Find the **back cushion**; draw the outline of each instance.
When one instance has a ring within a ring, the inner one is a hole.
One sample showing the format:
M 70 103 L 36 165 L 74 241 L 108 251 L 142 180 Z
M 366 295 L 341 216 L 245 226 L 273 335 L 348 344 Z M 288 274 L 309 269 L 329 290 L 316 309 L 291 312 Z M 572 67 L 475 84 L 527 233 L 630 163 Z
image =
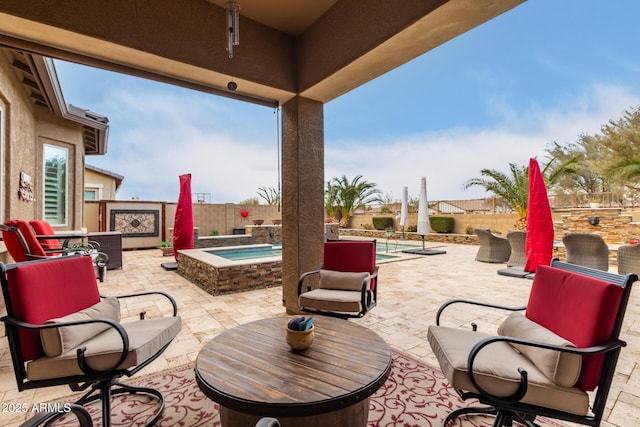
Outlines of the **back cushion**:
M 323 289 L 329 289 L 351 291 L 359 291 L 362 289 L 363 283 L 368 274 L 367 272 L 342 272 L 338 271 L 321 269 L 319 274 L 320 276 L 319 287 Z
M 526 313 L 526 317 L 576 345 L 581 348 L 602 344 L 611 338 L 623 291 L 623 287 L 597 279 L 543 265 L 537 269 L 531 291 Z M 583 356 L 583 368 L 576 386 L 585 391 L 592 391 L 598 384 L 605 355 Z
M 22 220 L 11 220 L 4 223 L 11 227 L 17 227 L 25 239 L 29 252 L 33 255 L 40 257 L 45 257 L 46 255 L 42 247 L 36 238 L 32 228 L 26 221 Z M 24 250 L 20 244 L 20 251 L 23 255 L 18 255 L 19 260 L 14 257 L 13 253 L 11 254 L 16 262 L 21 262 L 30 259 L 24 255 Z M 16 236 L 16 241 L 19 243 Z
M 28 260 L 25 249 L 22 244 L 19 238 L 15 232 L 2 230 L 2 235 L 3 241 L 9 253 L 15 262 L 23 262 Z M 12 226 L 13 221 L 7 221 L 4 225 Z
M 42 220 L 31 220 L 29 223 L 35 232 L 36 235 L 52 235 L 55 233 L 53 229 L 50 224 L 46 221 Z M 62 250 L 59 240 L 55 239 L 41 239 L 40 242 L 44 249 L 49 251 L 54 250 Z M 60 255 L 62 252 L 56 252 L 54 253 L 49 253 L 49 255 Z
M 19 319 L 30 323 L 41 324 L 50 319 L 66 316 L 71 313 L 85 309 L 99 302 L 100 298 L 91 257 L 85 256 L 68 256 L 19 265 L 7 271 L 8 290 L 10 295 L 11 305 L 9 313 Z M 31 360 L 42 355 L 43 351 L 38 330 L 24 330 L 19 330 L 22 355 L 25 360 Z
M 371 241 L 333 241 L 331 242 L 325 242 L 324 246 L 323 261 L 322 269 L 349 272 L 367 272 L 372 275 L 375 271 L 376 256 L 375 243 Z M 375 279 L 371 280 L 371 288 L 373 289 L 375 285 Z

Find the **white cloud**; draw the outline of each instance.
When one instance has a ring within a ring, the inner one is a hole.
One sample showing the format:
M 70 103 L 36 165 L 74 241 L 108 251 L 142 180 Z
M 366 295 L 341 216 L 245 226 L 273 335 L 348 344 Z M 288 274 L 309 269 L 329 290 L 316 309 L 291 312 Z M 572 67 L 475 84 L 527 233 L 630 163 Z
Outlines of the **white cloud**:
M 273 110 L 262 107 L 228 104 L 219 98 L 191 92 L 171 93 L 129 89 L 109 92 L 103 101 L 111 122 L 109 155 L 87 159 L 89 163 L 125 176 L 118 198 L 124 200 L 136 197 L 146 200 L 176 201 L 179 192 L 178 175 L 192 173 L 192 192 L 211 193 L 211 201 L 215 203 L 236 202 L 256 196 L 259 186 L 278 187 L 277 125 Z M 487 109 L 494 110 L 501 123 L 485 128 L 456 128 L 405 135 L 395 128 L 396 135 L 384 140 L 359 139 L 326 141 L 325 152 L 325 180 L 344 175 L 351 179 L 360 173 L 368 181 L 375 182 L 384 194 L 399 200 L 402 187 L 408 186 L 411 197 L 417 197 L 420 177 L 427 176 L 429 199 L 463 199 L 485 197 L 481 188 L 462 189 L 464 182 L 478 175 L 483 167 L 507 172 L 509 163 L 526 165 L 530 157 L 545 160 L 545 148 L 555 141 L 561 144 L 575 141 L 581 133 L 595 133 L 610 119 L 620 117 L 623 111 L 640 104 L 640 96 L 621 86 L 594 85 L 557 100 L 554 107 L 531 106 L 525 111 L 519 111 L 502 98 L 486 99 Z
M 109 95 L 111 130 L 108 154 L 102 158 L 89 159 L 89 163 L 95 164 L 124 176 L 123 184 L 118 193 L 119 200 L 138 197 L 144 200 L 157 200 L 176 201 L 179 192 L 178 176 L 185 173 L 192 173 L 192 192 L 211 193 L 211 202 L 237 202 L 257 195 L 258 186 L 277 186 L 277 146 L 275 124 L 270 122 L 274 130 L 268 134 L 262 121 L 273 120 L 271 111 L 263 108 L 256 120 L 255 111 L 241 117 L 236 110 L 231 111 L 217 98 L 187 93 L 176 97 L 146 91 L 138 93 L 116 92 Z M 257 128 L 250 124 L 258 121 Z
M 640 105 L 640 95 L 618 86 L 597 85 L 588 88 L 582 93 L 566 98 L 554 108 L 544 109 L 539 106 L 518 114 L 512 113 L 506 104 L 501 108 L 507 121 L 493 128 L 479 129 L 451 129 L 440 132 L 427 132 L 409 137 L 399 136 L 382 144 L 378 141 L 335 141 L 325 149 L 325 180 L 345 174 L 349 179 L 360 173 L 365 180 L 376 183 L 383 192 L 399 200 L 402 188 L 408 185 L 410 197 L 417 197 L 420 177 L 427 177 L 429 199 L 466 199 L 486 196 L 480 188 L 462 189 L 464 182 L 471 178 L 480 176 L 480 169 L 487 168 L 508 172 L 509 163 L 527 165 L 530 157 L 537 157 L 540 162 L 546 161 L 545 148 L 555 141 L 561 144 L 577 141 L 579 135 L 584 133 L 595 134 L 608 120 L 619 118 L 625 110 Z

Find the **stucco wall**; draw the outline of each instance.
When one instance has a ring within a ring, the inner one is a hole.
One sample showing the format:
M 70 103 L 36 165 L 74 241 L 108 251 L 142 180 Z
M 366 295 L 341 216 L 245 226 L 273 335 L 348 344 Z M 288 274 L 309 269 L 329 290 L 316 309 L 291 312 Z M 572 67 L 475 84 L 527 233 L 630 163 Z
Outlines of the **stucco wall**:
M 99 192 L 98 196 L 100 200 L 114 200 L 116 197 L 116 182 L 114 178 L 88 169 L 86 169 L 84 173 L 85 185 L 91 188 L 97 188 Z
M 64 147 L 69 150 L 67 225 L 57 228 L 61 230 L 80 228 L 82 223 L 83 197 L 84 150 L 81 125 L 59 118 L 45 108 L 35 106 L 17 77 L 4 52 L 0 50 L 0 102 L 4 112 L 3 117 L 5 130 L 2 155 L 2 187 L 1 192 L 2 204 L 0 220 L 4 221 L 11 218 L 32 219 L 43 218 L 43 192 L 42 163 L 43 147 L 44 143 Z M 29 202 L 17 198 L 21 171 L 28 174 L 32 179 L 35 201 Z

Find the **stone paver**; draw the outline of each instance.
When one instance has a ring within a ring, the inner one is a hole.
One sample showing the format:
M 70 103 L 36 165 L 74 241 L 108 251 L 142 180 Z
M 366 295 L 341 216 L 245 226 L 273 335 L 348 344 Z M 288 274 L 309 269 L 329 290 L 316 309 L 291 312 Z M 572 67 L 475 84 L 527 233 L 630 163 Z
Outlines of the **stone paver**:
M 495 271 L 503 265 L 474 262 L 477 246 L 444 244 L 437 244 L 448 252 L 444 255 L 426 256 L 404 261 L 380 264 L 378 306 L 362 319 L 352 320 L 373 329 L 386 339 L 391 346 L 437 367 L 437 363 L 427 341 L 427 327 L 435 321 L 436 310 L 445 300 L 462 297 L 515 306 L 526 304 L 531 284 L 529 280 L 498 276 Z M 158 250 L 124 251 L 122 270 L 109 271 L 104 283 L 100 284 L 102 293 L 113 295 L 150 290 L 162 290 L 174 295 L 183 321 L 182 331 L 163 356 L 146 368 L 139 376 L 194 362 L 200 348 L 214 336 L 224 330 L 253 320 L 285 314 L 280 287 L 212 297 L 176 273 L 166 271 L 159 266 L 165 260 Z M 632 293 L 622 334 L 628 345 L 622 352 L 607 406 L 607 419 L 603 426 L 636 426 L 640 417 L 640 283 Z M 0 401 L 4 406 L 14 402 L 28 406 L 72 394 L 67 387 L 53 387 L 36 391 L 17 392 L 6 339 L 0 341 Z M 493 333 L 506 314 L 480 308 L 457 310 L 453 309 L 445 311 L 443 324 L 468 326 L 474 320 L 480 330 Z M 124 306 L 125 315 L 133 317 L 143 307 L 150 316 L 169 309 L 160 298 L 143 304 L 131 302 Z M 0 426 L 16 426 L 26 418 L 25 414 L 0 412 Z

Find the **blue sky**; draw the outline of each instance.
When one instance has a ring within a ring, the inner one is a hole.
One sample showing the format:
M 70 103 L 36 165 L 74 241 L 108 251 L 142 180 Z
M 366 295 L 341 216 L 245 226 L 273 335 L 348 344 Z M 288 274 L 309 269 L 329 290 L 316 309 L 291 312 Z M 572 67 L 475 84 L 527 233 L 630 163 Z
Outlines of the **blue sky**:
M 640 58 L 638 51 L 640 4 L 637 0 L 531 0 L 325 105 L 325 180 L 345 175 L 350 179 L 360 174 L 392 199 L 400 199 L 403 187 L 408 186 L 410 198 L 418 195 L 420 177 L 427 177 L 429 200 L 485 197 L 481 188 L 462 189 L 464 182 L 480 175 L 480 168 L 490 168 L 507 172 L 509 163 L 525 165 L 532 156 L 544 162 L 545 148 L 554 142 L 565 144 L 576 141 L 581 133 L 596 134 L 608 120 L 619 118 L 625 110 L 640 107 Z M 117 199 L 177 201 L 179 174 L 192 173 L 192 192 L 209 193 L 213 203 L 238 202 L 257 195 L 258 187 L 278 187 L 277 115 L 272 109 L 82 66 L 55 61 L 66 102 L 107 116 L 110 120 L 108 155 L 87 157 L 88 163 L 125 176 Z

